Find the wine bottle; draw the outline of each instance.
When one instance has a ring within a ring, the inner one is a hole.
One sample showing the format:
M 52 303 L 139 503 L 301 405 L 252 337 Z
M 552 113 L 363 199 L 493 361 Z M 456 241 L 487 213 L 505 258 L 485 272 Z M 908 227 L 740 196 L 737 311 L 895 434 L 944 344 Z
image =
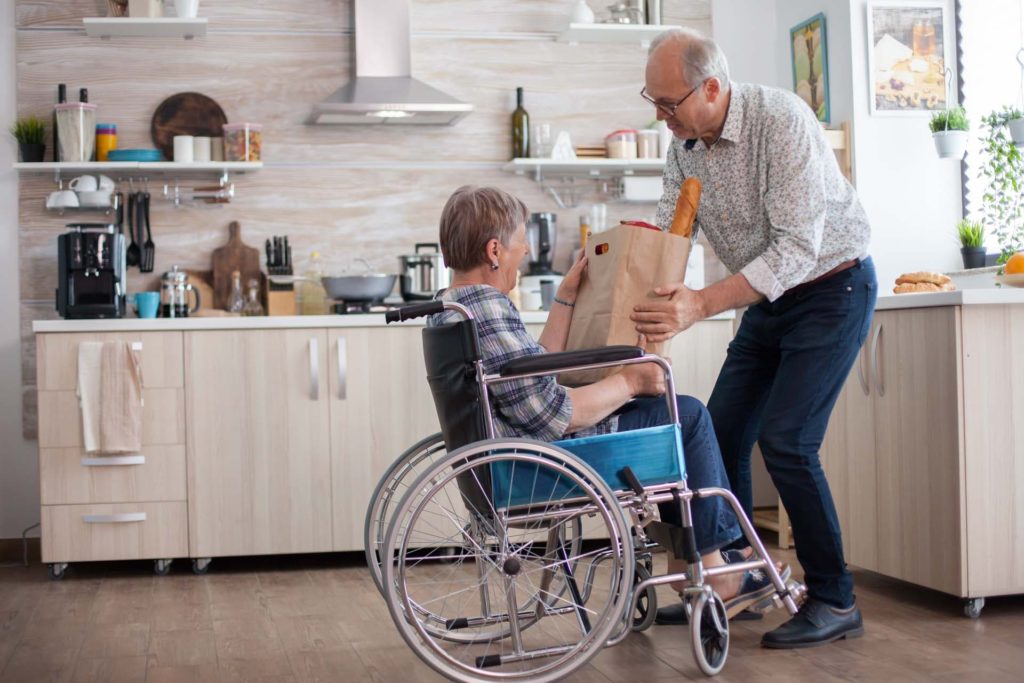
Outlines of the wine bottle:
M 53 158 L 55 162 L 62 161 L 59 143 L 59 134 L 58 130 L 56 108 L 53 114 Z M 66 84 L 58 84 L 58 104 L 64 104 L 67 100 Z
M 512 154 L 513 158 L 524 158 L 529 157 L 529 116 L 523 106 L 523 87 L 516 87 L 517 107 L 513 113 L 512 118 L 512 136 L 513 142 Z

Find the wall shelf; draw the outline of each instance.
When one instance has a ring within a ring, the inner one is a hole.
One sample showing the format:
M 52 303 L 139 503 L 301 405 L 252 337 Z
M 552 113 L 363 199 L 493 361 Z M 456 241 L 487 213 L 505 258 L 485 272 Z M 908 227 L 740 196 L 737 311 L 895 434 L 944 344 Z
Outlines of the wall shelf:
M 634 43 L 644 46 L 649 44 L 653 38 L 664 31 L 681 28 L 675 25 L 621 24 L 587 23 L 572 23 L 559 35 L 558 41 L 572 44 L 585 43 Z
M 529 172 L 539 181 L 545 174 L 566 177 L 610 178 L 633 175 L 661 175 L 664 169 L 665 159 L 638 159 L 634 160 L 599 158 L 583 158 L 567 161 L 539 158 L 517 158 L 502 167 L 504 171 L 523 175 Z
M 154 37 L 191 39 L 206 36 L 208 18 L 186 18 L 167 17 L 159 18 L 104 17 L 100 18 L 83 18 L 83 23 L 87 36 L 97 37 L 105 40 L 114 37 Z
M 55 182 L 59 182 L 62 176 L 69 176 L 82 173 L 101 173 L 111 175 L 143 175 L 157 177 L 181 177 L 185 176 L 214 175 L 219 177 L 221 186 L 227 185 L 230 175 L 257 171 L 263 167 L 263 162 L 227 162 L 223 161 L 182 163 L 181 162 L 43 162 L 29 163 L 21 162 L 13 164 L 13 168 L 20 174 L 53 173 Z

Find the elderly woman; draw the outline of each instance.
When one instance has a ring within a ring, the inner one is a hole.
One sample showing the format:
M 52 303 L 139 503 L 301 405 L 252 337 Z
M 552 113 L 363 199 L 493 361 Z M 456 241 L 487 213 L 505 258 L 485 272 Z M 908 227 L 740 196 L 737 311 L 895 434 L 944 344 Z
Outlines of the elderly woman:
M 457 302 L 468 308 L 476 319 L 485 372 L 492 373 L 514 358 L 565 349 L 576 293 L 588 261 L 583 257 L 574 264 L 561 283 L 538 344 L 528 333 L 508 294 L 516 285 L 519 266 L 528 253 L 525 226 L 528 212 L 523 202 L 498 189 L 464 186 L 455 191 L 444 207 L 440 223 L 440 243 L 445 262 L 455 273 L 450 287 L 438 295 L 445 301 Z M 668 423 L 668 409 L 662 396 L 666 388 L 661 368 L 654 364 L 636 364 L 589 386 L 571 388 L 559 385 L 553 376 L 498 384 L 491 388 L 495 427 L 499 435 L 550 440 L 636 429 Z M 688 482 L 692 488 L 729 487 L 718 445 L 707 410 L 695 397 L 677 396 Z M 719 550 L 741 537 L 740 527 L 725 501 L 717 497 L 692 501 L 693 525 L 705 568 L 743 559 L 742 554 L 726 556 Z M 719 576 L 713 582 L 731 617 L 774 591 L 763 572 Z M 686 617 L 679 604 L 660 616 L 661 623 L 681 623 Z M 678 508 L 667 504 L 660 509 L 663 521 L 679 523 Z M 453 311 L 433 315 L 428 324 L 439 325 L 457 319 Z M 683 562 L 669 555 L 669 571 L 684 571 Z

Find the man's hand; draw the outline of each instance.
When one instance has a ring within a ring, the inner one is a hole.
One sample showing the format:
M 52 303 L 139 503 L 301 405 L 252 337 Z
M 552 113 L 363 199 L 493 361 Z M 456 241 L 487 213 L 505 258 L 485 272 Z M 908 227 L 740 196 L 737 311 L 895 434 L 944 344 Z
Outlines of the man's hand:
M 669 295 L 668 300 L 647 302 L 635 306 L 630 319 L 635 322 L 638 333 L 645 335 L 649 342 L 659 342 L 667 340 L 707 317 L 702 292 L 688 289 L 681 283 L 659 286 L 653 292 L 660 296 Z

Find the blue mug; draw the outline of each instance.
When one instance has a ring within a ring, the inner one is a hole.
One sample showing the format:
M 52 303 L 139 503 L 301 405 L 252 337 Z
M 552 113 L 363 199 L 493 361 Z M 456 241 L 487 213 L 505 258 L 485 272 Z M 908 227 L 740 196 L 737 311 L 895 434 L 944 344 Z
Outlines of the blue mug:
M 138 318 L 156 318 L 159 305 L 159 292 L 139 292 L 134 294 L 134 304 Z

